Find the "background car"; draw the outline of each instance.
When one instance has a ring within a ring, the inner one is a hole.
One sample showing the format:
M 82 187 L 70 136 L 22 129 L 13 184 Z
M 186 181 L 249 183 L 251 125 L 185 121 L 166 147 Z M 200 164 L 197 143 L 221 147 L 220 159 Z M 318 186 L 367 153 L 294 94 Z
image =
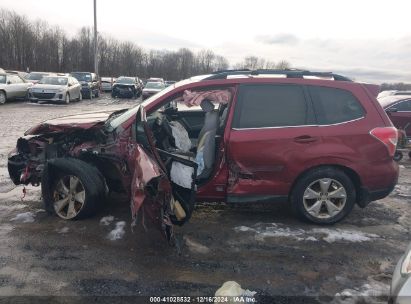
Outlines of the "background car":
M 123 97 L 136 98 L 141 95 L 142 91 L 141 85 L 140 83 L 136 77 L 126 77 L 122 76 L 118 78 L 113 86 L 112 91 L 112 97 Z
M 28 90 L 34 83 L 29 82 L 22 78 L 16 73 L 7 73 L 3 71 L 2 73 L 0 70 L 0 104 L 4 104 L 6 101 L 14 99 L 26 99 Z
M 390 299 L 389 304 L 407 304 L 411 303 L 411 244 L 407 249 L 404 255 L 401 257 L 396 266 L 393 274 L 390 292 Z
M 94 97 L 98 97 L 99 96 L 100 88 L 100 83 L 96 74 L 95 73 L 87 72 L 71 72 L 70 75 L 71 76 L 77 79 L 81 85 L 81 90 L 83 98 L 88 98 L 90 99 Z
M 386 96 L 378 99 L 379 102 L 396 128 L 404 130 L 408 138 L 411 138 L 411 92 L 407 92 L 410 94 L 403 93 L 405 94 L 395 94 Z
M 113 86 L 115 82 L 115 78 L 113 77 L 102 77 L 100 81 L 101 83 L 101 90 L 105 92 L 112 91 L 112 86 Z
M 42 78 L 38 83 L 32 86 L 29 90 L 28 96 L 30 101 L 33 102 L 47 101 L 52 102 L 62 102 L 67 104 L 74 100 L 78 101 L 82 100 L 81 86 L 78 81 L 74 77 L 68 76 L 48 76 Z
M 164 84 L 164 79 L 162 78 L 152 77 L 148 79 L 147 82 L 163 82 Z
M 142 98 L 143 100 L 161 91 L 165 88 L 165 86 L 164 82 L 160 81 L 156 81 L 154 82 L 148 81 L 145 86 L 142 92 Z
M 34 83 L 34 84 L 40 81 L 43 77 L 47 76 L 51 76 L 56 75 L 55 73 L 41 72 L 31 72 L 27 74 L 25 79 L 30 82 Z
M 171 85 L 176 83 L 176 81 L 168 80 L 166 81 L 165 82 L 165 86 L 167 87 Z

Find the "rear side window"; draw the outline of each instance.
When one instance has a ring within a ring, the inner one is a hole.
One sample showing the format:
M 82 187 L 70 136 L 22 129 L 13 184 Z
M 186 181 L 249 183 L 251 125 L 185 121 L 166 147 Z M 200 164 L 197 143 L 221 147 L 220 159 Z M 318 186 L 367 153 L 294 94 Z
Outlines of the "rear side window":
M 303 88 L 297 85 L 242 85 L 239 90 L 239 98 L 237 103 L 233 125 L 234 128 L 258 128 L 271 127 L 298 126 L 312 123 L 312 110 L 307 104 Z
M 396 108 L 398 112 L 399 111 L 411 111 L 411 100 L 405 100 L 407 101 L 403 101 L 393 106 L 393 108 Z
M 323 125 L 340 123 L 349 121 L 360 118 L 365 116 L 365 111 L 356 97 L 349 91 L 340 89 L 315 86 L 309 86 L 309 91 L 313 102 L 317 117 L 318 124 Z

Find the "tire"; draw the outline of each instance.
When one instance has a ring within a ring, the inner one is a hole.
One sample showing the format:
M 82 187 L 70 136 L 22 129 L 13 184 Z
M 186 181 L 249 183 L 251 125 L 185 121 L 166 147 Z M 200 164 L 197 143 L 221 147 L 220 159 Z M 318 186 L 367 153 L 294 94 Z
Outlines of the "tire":
M 327 225 L 337 223 L 349 214 L 353 208 L 356 201 L 356 191 L 352 181 L 343 171 L 332 167 L 320 167 L 309 171 L 299 178 L 292 191 L 290 200 L 294 210 L 301 219 L 309 221 L 313 223 Z
M 46 209 L 49 213 L 54 214 L 65 220 L 75 220 L 85 218 L 95 214 L 100 203 L 104 200 L 105 186 L 103 178 L 100 172 L 96 168 L 81 160 L 70 158 L 60 158 L 51 161 L 47 164 L 43 173 L 41 186 L 43 199 Z
M 82 101 L 82 94 L 80 90 L 79 96 L 77 100 L 78 101 Z
M 7 97 L 5 92 L 4 91 L 0 91 L 0 104 L 2 104 L 6 103 Z
M 65 100 L 65 104 L 69 104 L 70 102 L 70 97 L 69 93 L 66 93 Z
M 403 157 L 403 153 L 400 151 L 395 151 L 394 158 L 393 156 L 394 161 L 399 162 L 401 161 Z

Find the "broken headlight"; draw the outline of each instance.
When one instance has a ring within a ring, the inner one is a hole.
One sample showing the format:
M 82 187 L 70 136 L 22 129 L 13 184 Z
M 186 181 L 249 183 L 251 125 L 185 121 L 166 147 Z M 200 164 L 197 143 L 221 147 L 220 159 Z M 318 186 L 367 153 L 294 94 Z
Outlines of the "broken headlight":
M 411 250 L 409 250 L 404 259 L 402 263 L 401 269 L 401 273 L 402 275 L 406 275 L 411 274 Z

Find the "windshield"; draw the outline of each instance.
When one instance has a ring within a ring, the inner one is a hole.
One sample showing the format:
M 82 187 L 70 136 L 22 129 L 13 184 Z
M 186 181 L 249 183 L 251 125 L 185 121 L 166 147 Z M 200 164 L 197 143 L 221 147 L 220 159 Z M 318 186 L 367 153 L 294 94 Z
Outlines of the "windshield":
M 4 83 L 2 84 L 6 83 L 6 75 L 0 75 L 0 83 Z
M 164 83 L 160 82 L 147 82 L 146 86 L 145 87 L 145 88 L 150 89 L 163 89 L 164 87 Z
M 134 83 L 134 79 L 132 78 L 127 78 L 123 77 L 125 78 L 118 78 L 116 81 L 116 83 L 125 84 L 132 84 Z
M 39 83 L 40 84 L 58 85 L 67 85 L 68 79 L 67 77 L 43 77 Z
M 39 73 L 29 73 L 29 74 L 26 79 L 31 80 L 40 80 L 45 76 L 47 76 L 47 74 Z
M 129 110 L 125 112 L 121 115 L 113 119 L 110 123 L 110 127 L 114 129 L 125 122 L 132 117 L 136 115 L 140 107 L 140 105 L 144 107 L 146 107 L 151 103 L 159 98 L 160 98 L 174 89 L 187 84 L 199 81 L 211 75 L 199 75 L 201 76 L 197 76 L 187 79 L 181 81 L 169 86 L 163 90 L 142 102 L 141 104 L 129 109 Z
M 71 76 L 75 77 L 78 81 L 81 81 L 90 82 L 92 78 L 90 73 L 71 73 Z

